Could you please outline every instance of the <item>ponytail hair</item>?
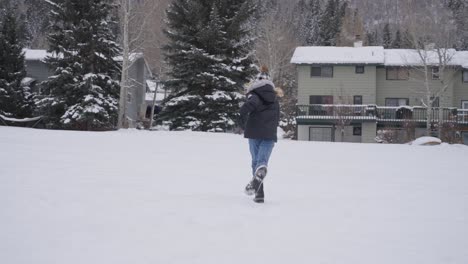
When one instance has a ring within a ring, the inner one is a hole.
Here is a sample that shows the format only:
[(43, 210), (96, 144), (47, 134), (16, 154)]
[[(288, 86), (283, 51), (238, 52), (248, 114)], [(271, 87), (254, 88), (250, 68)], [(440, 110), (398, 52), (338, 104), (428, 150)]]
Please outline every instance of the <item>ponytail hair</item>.
[(281, 98), (284, 97), (284, 92), (280, 87), (276, 87), (275, 89), (274, 87), (275, 94), (276, 92), (277, 97)]

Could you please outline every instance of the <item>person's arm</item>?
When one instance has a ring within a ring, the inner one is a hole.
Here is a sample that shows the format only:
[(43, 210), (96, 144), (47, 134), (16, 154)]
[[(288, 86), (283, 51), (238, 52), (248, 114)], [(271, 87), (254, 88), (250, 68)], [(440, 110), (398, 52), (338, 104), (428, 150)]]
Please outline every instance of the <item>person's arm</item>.
[(278, 119), (277, 128), (279, 126), (281, 117), (281, 111), (279, 102), (278, 101), (277, 114)]
[(261, 102), (260, 101), (259, 97), (255, 94), (254, 95), (253, 93), (248, 95), (248, 100), (242, 106), (240, 110), (240, 125), (243, 130), (245, 130), (245, 127), (249, 114), (257, 109)]

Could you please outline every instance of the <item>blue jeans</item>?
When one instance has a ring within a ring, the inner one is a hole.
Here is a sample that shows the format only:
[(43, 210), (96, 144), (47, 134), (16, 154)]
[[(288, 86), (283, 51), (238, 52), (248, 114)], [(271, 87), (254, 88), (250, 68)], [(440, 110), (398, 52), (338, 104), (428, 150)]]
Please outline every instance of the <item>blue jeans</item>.
[(268, 166), (268, 162), (274, 146), (276, 141), (272, 140), (254, 139), (249, 139), (249, 143), (250, 151), (252, 158), (252, 175), (255, 176), (255, 173), (257, 169), (261, 166)]

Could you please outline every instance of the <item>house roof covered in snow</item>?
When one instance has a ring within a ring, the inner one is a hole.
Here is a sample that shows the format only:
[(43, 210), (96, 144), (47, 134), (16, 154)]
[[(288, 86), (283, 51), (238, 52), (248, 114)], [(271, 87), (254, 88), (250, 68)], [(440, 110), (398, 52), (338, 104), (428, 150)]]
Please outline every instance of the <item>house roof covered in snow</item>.
[[(25, 60), (30, 61), (42, 61), (46, 59), (46, 57), (50, 56), (53, 54), (47, 52), (47, 50), (33, 49), (23, 49), (23, 50), (25, 54)], [(131, 53), (130, 56), (130, 61), (133, 61), (144, 57), (142, 53)], [(116, 62), (117, 61), (123, 61), (122, 56), (119, 56), (115, 57)]]
[(26, 60), (34, 61), (35, 60), (41, 61), (45, 59), (49, 54), (46, 50), (38, 50), (28, 49), (24, 49), (25, 57)]
[(457, 54), (455, 63), (457, 63), (457, 65), (461, 65), (463, 68), (468, 69), (468, 51), (458, 51)]
[[(439, 65), (439, 57), (438, 53), (434, 50), (425, 51), (423, 50), (419, 53), (414, 49), (384, 49), (385, 57), (385, 66), (403, 66), (407, 65), (410, 66), (414, 66), (423, 65), (422, 61), (426, 61), (428, 65)], [(460, 56), (459, 52), (453, 49), (448, 49), (441, 51), (446, 54), (442, 55), (449, 60), (448, 65), (461, 65), (459, 56)]]
[(383, 47), (331, 47), (314, 46), (310, 47), (297, 47), (290, 63), (297, 64), (384, 64), (384, 51)]
[[(422, 65), (422, 59), (416, 50), (412, 49), (385, 49), (381, 47), (332, 47), (312, 46), (314, 47), (297, 47), (290, 63), (297, 64), (369, 64), (391, 66), (415, 66)], [(468, 69), (468, 51), (457, 51), (453, 49), (446, 49), (446, 56), (451, 59), (448, 64), (454, 66), (461, 66)], [(439, 60), (436, 51), (428, 51), (424, 55), (427, 59), (428, 65), (437, 65)]]

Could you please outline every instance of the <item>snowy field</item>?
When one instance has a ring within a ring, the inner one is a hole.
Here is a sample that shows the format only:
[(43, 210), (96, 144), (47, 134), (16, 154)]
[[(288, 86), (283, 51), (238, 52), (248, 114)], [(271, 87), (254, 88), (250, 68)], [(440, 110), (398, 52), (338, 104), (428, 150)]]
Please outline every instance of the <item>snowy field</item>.
[(179, 132), (126, 131), (101, 133), (50, 131), (0, 127), (0, 264), (98, 264), (243, 263), (381, 264), (468, 264), (468, 147), (459, 145), (425, 146), (323, 143), (280, 141), (274, 151), (265, 185), (266, 204), (256, 204), (242, 192), (250, 177), (248, 142), (238, 135)]

